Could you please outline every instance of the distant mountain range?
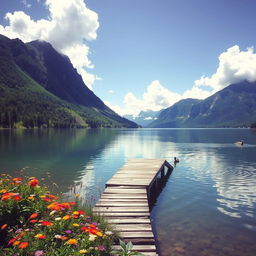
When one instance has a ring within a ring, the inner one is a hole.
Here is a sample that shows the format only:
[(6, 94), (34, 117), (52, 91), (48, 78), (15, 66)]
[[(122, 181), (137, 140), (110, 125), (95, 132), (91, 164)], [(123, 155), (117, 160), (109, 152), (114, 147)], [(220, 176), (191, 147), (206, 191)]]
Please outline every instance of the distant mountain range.
[(124, 115), (124, 117), (135, 122), (141, 126), (143, 127), (147, 127), (153, 120), (157, 119), (157, 117), (160, 113), (162, 111), (155, 111), (149, 110), (147, 111), (141, 111), (138, 116), (134, 117), (131, 115)]
[(222, 90), (209, 97), (204, 100), (190, 99), (185, 99), (178, 102), (172, 106), (164, 110), (162, 110), (157, 119), (150, 123), (147, 127), (156, 127), (160, 128), (175, 127), (240, 127), (249, 126), (253, 123), (255, 123), (256, 117), (256, 82), (251, 82), (244, 81), (240, 83), (230, 85)]
[(24, 44), (21, 40), (17, 39), (12, 40), (0, 34), (0, 127), (10, 128), (17, 127), (25, 127), (29, 128), (40, 127), (139, 127), (136, 123), (121, 117), (105, 105), (84, 83), (81, 77), (74, 68), (67, 56), (61, 54), (54, 49), (49, 43), (42, 41), (35, 41)]

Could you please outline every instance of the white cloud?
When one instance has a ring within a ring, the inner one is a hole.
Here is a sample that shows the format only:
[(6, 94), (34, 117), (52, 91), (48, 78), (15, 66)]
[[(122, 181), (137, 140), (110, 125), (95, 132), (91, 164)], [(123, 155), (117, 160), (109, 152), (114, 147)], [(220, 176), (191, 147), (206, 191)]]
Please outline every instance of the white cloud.
[(22, 4), (27, 8), (31, 8), (32, 5), (30, 3), (29, 4), (27, 0), (22, 0)]
[[(115, 107), (115, 111), (121, 115), (131, 115), (136, 116), (142, 111), (152, 110), (157, 111), (161, 109), (166, 108), (170, 106), (181, 99), (181, 95), (180, 95), (176, 93), (172, 92), (163, 86), (162, 86), (158, 80), (155, 80), (148, 86), (146, 91), (143, 95), (141, 99), (136, 98), (134, 94), (131, 92), (127, 93), (124, 98), (124, 106), (125, 104), (124, 110), (117, 106), (113, 106)], [(112, 109), (114, 109), (113, 107), (112, 105)]]
[(114, 94), (114, 90), (109, 90), (108, 93), (113, 94)]
[(21, 11), (17, 11), (13, 13), (7, 13), (5, 19), (10, 23), (4, 27), (0, 25), (0, 33), (12, 38), (19, 38), (25, 42), (28, 42), (33, 40), (40, 39), (50, 42), (57, 50), (67, 55), (74, 66), (82, 76), (88, 87), (91, 88), (94, 81), (98, 79), (96, 76), (85, 71), (84, 68), (92, 68), (94, 67), (88, 57), (90, 52), (89, 47), (85, 45), (84, 40), (90, 41), (97, 39), (97, 30), (99, 26), (98, 17), (97, 13), (87, 8), (83, 0), (46, 0), (45, 4), (50, 13), (48, 19), (34, 20), (25, 13)]
[(209, 77), (205, 76), (201, 77), (200, 79), (195, 81), (195, 87), (208, 86), (212, 88), (214, 92), (218, 91), (231, 84), (240, 82), (244, 80), (251, 82), (256, 81), (256, 53), (254, 53), (254, 49), (252, 47), (247, 49), (246, 51), (241, 51), (238, 45), (235, 45), (227, 50), (227, 51), (220, 54), (219, 59), (219, 64), (216, 73)]
[(104, 104), (108, 106), (110, 108), (117, 113), (121, 115), (123, 115), (123, 110), (117, 105), (115, 105), (111, 103), (108, 101), (104, 101)]

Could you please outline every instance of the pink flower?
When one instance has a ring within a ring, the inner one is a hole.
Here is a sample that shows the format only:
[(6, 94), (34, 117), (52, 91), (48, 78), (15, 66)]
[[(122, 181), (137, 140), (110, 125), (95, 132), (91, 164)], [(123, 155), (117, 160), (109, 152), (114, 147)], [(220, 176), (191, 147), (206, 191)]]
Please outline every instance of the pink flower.
[(103, 245), (99, 245), (98, 248), (99, 251), (105, 251), (105, 247)]
[(37, 250), (34, 255), (35, 256), (42, 256), (44, 253), (45, 252), (41, 250)]

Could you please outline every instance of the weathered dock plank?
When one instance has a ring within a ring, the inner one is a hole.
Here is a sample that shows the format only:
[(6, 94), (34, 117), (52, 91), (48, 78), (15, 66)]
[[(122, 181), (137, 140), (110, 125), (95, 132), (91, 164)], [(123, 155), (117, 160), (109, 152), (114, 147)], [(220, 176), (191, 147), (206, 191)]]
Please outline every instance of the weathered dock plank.
[[(163, 178), (166, 174), (164, 170), (165, 166), (167, 169), (167, 173), (174, 168), (166, 161), (162, 159), (131, 159), (123, 165), (111, 179), (106, 184), (106, 188), (102, 194), (100, 199), (93, 209), (94, 212), (104, 216), (109, 223), (113, 225), (124, 242), (132, 241), (134, 245), (133, 250), (141, 252), (146, 256), (157, 256), (157, 253), (154, 236), (151, 225), (149, 206), (149, 201), (152, 189), (158, 181), (157, 177)], [(121, 246), (113, 246), (113, 249), (119, 249)]]

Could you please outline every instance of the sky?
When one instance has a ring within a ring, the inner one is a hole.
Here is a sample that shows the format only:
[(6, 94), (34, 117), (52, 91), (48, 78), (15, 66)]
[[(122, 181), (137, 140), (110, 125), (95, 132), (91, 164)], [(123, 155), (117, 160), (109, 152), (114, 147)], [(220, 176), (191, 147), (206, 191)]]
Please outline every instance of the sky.
[(80, 0), (0, 0), (0, 33), (12, 38), (19, 38), (25, 42), (40, 39), (50, 42), (58, 51), (67, 55), (76, 69), (81, 75), (86, 85), (111, 108), (121, 115), (129, 114), (135, 116), (141, 111), (164, 109), (185, 98), (198, 98), (203, 99), (233, 83), (239, 82), (243, 80), (256, 81), (256, 54), (254, 48), (256, 44), (255, 30), (256, 24), (256, 0), (250, 0)]

